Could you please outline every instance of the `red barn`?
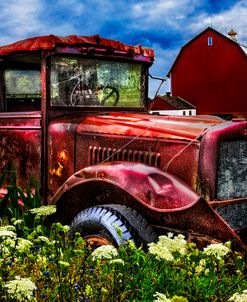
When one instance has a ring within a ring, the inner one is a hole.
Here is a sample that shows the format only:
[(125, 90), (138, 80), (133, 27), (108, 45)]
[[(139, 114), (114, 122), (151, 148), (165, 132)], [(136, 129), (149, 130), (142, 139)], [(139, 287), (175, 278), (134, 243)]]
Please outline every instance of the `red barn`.
[(231, 114), (239, 116), (247, 116), (247, 47), (238, 43), (235, 37), (236, 33), (232, 30), (229, 32), (230, 38), (224, 35), (209, 26), (185, 45), (181, 49), (168, 74), (171, 80), (171, 85), (172, 95), (179, 96), (196, 106), (198, 114), (218, 114), (227, 115)]
[(196, 107), (189, 103), (185, 100), (180, 97), (175, 97), (171, 96), (169, 92), (167, 92), (166, 95), (161, 96), (161, 95), (156, 96), (150, 104), (148, 109), (151, 114), (170, 115), (196, 115)]

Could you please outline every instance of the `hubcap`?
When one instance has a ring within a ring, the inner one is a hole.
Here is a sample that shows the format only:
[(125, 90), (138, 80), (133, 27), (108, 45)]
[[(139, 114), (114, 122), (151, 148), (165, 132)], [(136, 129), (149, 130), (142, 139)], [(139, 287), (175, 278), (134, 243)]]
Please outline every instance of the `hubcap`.
[(84, 238), (89, 244), (89, 245), (93, 247), (97, 247), (105, 245), (112, 245), (112, 242), (110, 240), (98, 235), (87, 235), (89, 236), (85, 236)]

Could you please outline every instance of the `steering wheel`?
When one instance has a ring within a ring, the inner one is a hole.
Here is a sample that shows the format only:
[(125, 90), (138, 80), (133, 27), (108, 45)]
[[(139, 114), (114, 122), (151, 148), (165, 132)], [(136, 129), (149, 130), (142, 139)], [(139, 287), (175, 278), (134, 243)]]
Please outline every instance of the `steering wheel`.
[[(119, 91), (115, 87), (108, 85), (104, 86), (102, 86), (98, 87), (98, 99), (99, 97), (100, 103), (103, 107), (107, 101), (109, 104), (109, 106), (117, 106), (117, 105), (119, 101)], [(99, 96), (101, 94), (102, 94), (102, 98), (100, 97)]]

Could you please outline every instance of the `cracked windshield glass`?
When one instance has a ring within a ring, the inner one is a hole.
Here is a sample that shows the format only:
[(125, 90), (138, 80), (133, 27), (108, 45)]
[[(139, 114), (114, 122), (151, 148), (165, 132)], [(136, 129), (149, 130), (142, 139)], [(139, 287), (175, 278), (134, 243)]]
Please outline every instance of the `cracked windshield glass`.
[(142, 104), (141, 95), (142, 97), (141, 88), (142, 84), (141, 65), (136, 63), (117, 62), (75, 58), (63, 57), (52, 57), (51, 74), (51, 105), (56, 106), (101, 106), (110, 107), (114, 106), (119, 107), (140, 107)]

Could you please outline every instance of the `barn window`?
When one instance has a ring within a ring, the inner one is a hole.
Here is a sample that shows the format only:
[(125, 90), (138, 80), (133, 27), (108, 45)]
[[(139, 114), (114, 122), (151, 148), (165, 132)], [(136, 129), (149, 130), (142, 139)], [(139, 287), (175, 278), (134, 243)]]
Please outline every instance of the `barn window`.
[(213, 42), (212, 37), (208, 37), (208, 46), (212, 46), (213, 44)]

